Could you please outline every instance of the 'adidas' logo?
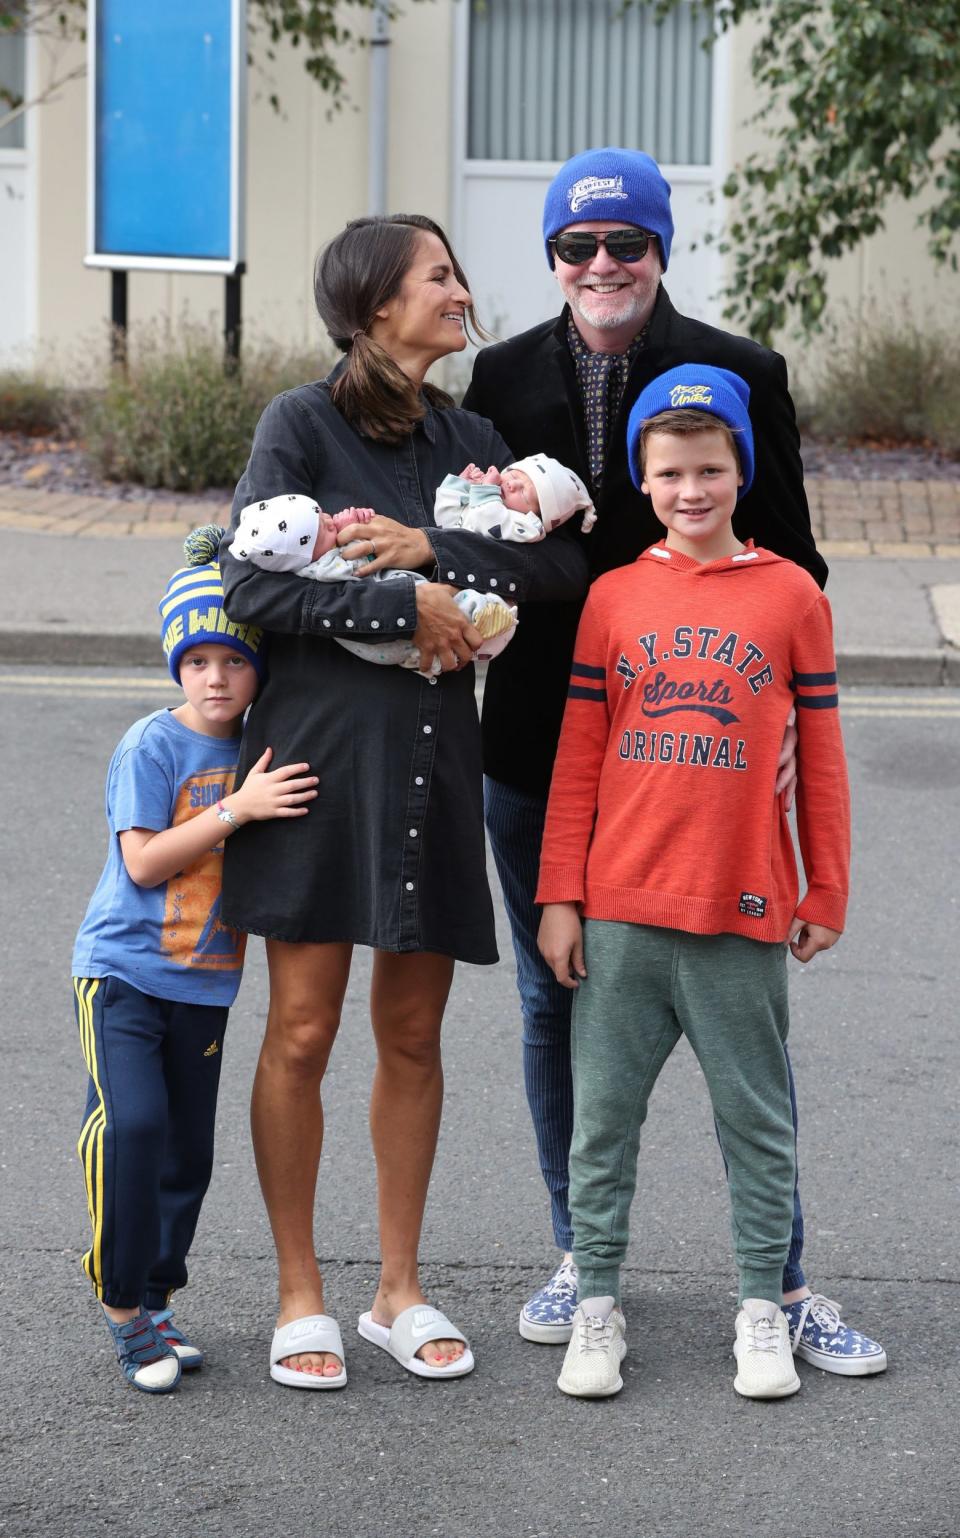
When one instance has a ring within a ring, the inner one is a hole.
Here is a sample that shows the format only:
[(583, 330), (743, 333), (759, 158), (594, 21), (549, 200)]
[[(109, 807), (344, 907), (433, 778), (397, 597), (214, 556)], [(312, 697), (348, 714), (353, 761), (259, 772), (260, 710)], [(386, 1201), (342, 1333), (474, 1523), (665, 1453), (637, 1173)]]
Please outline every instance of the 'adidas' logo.
[(219, 1049), (218, 1042), (215, 1039), (205, 1050), (203, 1056), (208, 1057), (218, 1054)]

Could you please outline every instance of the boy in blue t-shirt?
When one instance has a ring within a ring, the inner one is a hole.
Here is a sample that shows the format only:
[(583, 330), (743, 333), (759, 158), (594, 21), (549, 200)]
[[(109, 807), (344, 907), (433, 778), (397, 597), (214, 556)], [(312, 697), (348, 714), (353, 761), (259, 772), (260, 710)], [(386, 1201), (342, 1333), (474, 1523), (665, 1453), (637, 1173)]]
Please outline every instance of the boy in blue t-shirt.
[(239, 986), (246, 936), (220, 922), (222, 842), (249, 820), (305, 816), (317, 782), (305, 762), (269, 771), (270, 749), (255, 764), (239, 790), (233, 789), (243, 715), (257, 692), (263, 669), (263, 632), (226, 620), (219, 569), (208, 545), (193, 564), (174, 573), (160, 607), (164, 653), (187, 698), (179, 707), (157, 711), (133, 724), (113, 754), (107, 777), (106, 810), (111, 839), (106, 864), (76, 939), (72, 963), (76, 1012), (90, 1084), (79, 1144), (94, 1240), (82, 1263), (106, 1316), (122, 1370), (131, 1384), (148, 1393), (174, 1390), (182, 1370), (201, 1367), (203, 1354), (174, 1326), (168, 1296), (187, 1281), (186, 1259), (212, 1169), (215, 1112), (225, 1023)]

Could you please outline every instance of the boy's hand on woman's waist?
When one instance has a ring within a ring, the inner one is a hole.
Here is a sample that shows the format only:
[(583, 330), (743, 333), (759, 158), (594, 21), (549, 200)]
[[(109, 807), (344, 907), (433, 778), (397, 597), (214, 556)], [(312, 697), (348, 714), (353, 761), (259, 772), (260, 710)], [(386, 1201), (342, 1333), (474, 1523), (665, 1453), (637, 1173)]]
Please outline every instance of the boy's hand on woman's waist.
[(310, 763), (285, 764), (270, 772), (268, 767), (274, 752), (268, 747), (247, 774), (242, 786), (223, 799), (223, 807), (233, 813), (239, 823), (283, 817), (298, 817), (306, 814), (309, 809), (304, 803), (317, 797), (318, 777), (309, 773)]

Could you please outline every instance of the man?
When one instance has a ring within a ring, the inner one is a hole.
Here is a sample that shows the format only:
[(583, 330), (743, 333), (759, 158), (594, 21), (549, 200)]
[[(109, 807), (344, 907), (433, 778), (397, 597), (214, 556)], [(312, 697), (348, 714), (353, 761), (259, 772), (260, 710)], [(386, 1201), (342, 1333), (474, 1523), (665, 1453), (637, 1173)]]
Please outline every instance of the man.
[[(566, 163), (548, 188), (542, 220), (546, 254), (566, 302), (560, 317), (479, 353), (464, 405), (493, 421), (515, 455), (546, 453), (575, 469), (591, 490), (599, 520), (587, 537), (568, 524), (551, 536), (583, 539), (592, 577), (633, 560), (662, 533), (648, 500), (634, 488), (627, 465), (626, 422), (632, 402), (655, 376), (686, 361), (719, 366), (739, 374), (748, 383), (756, 452), (754, 483), (733, 520), (736, 533), (804, 566), (823, 587), (827, 571), (812, 538), (794, 411), (783, 357), (750, 341), (678, 314), (663, 287), (673, 234), (669, 187), (655, 162), (642, 152), (613, 147), (583, 152)], [(558, 984), (536, 950), (539, 914), (534, 901), (546, 801), (565, 700), (580, 605), (537, 605), (527, 608), (505, 661), (491, 664), (485, 688), (483, 728), (487, 825), (513, 934), (523, 1021), (524, 1074), (542, 1171), (551, 1197), (554, 1238), (563, 1256), (558, 1270), (523, 1306), (518, 1327), (525, 1339), (556, 1344), (569, 1339), (577, 1301), (566, 1175), (573, 1118), (569, 1046), (571, 993)], [(878, 1372), (887, 1366), (883, 1347), (844, 1324), (835, 1305), (808, 1288), (802, 1271), (803, 1217), (796, 1192), (793, 1238), (783, 1281), (784, 1305), (796, 1354), (825, 1370), (852, 1376)]]

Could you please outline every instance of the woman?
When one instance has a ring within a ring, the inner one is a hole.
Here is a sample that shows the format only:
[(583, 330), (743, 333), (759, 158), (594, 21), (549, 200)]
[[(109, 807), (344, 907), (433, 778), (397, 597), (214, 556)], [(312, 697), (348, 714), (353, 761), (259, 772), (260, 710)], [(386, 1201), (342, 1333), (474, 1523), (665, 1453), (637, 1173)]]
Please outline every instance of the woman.
[[(229, 618), (271, 631), (269, 676), (249, 716), (238, 775), (270, 745), (277, 761), (309, 760), (321, 793), (291, 838), (284, 823), (258, 825), (227, 845), (223, 903), (225, 921), (266, 937), (271, 1003), (253, 1091), (252, 1124), (258, 1171), (279, 1257), (279, 1312), (270, 1375), (291, 1387), (336, 1388), (347, 1382), (340, 1331), (327, 1314), (313, 1244), (313, 1207), (323, 1128), (320, 1087), (339, 1023), (355, 943), (375, 949), (370, 1006), (377, 1056), (370, 1115), (378, 1181), (381, 1264), (380, 1285), (359, 1330), (420, 1376), (458, 1376), (474, 1366), (465, 1337), (426, 1302), (419, 1283), (417, 1251), (443, 1100), (439, 1031), (456, 961), (496, 962), (492, 906), (485, 876), (479, 733), (470, 660), (481, 639), (450, 596), (457, 587), (489, 588), (517, 601), (578, 599), (586, 588), (586, 565), (572, 540), (554, 538), (528, 548), (433, 526), (430, 509), (440, 480), (468, 463), (506, 465), (511, 453), (487, 421), (455, 408), (423, 379), (436, 360), (464, 348), (473, 307), (464, 276), (440, 227), (420, 216), (354, 220), (319, 256), (314, 291), (321, 319), (345, 358), (327, 379), (278, 396), (264, 412), (234, 504), (234, 526), (242, 506), (282, 493), (309, 493), (329, 514), (359, 504), (376, 509), (374, 521), (340, 532), (349, 555), (370, 557), (365, 576), (389, 566), (419, 571), (434, 581), (314, 583), (222, 557)], [(365, 662), (331, 641), (334, 636), (379, 640), (413, 635), (425, 671), (435, 655), (443, 667), (439, 680)]]

